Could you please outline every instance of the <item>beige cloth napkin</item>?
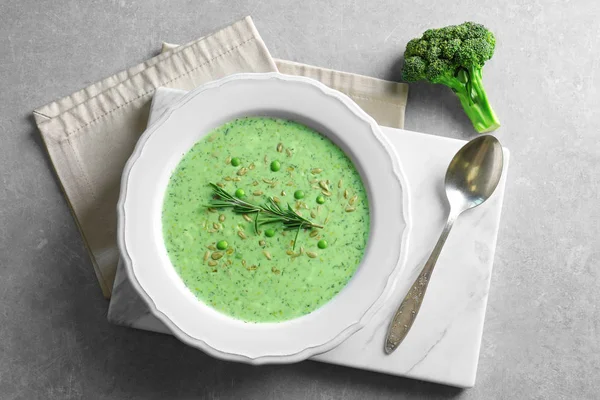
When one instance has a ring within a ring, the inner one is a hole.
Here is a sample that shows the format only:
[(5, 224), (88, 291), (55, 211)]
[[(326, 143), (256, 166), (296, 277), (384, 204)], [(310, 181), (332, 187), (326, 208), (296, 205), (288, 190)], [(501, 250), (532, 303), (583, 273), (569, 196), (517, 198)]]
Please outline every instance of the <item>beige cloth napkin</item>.
[(116, 207), (122, 170), (140, 134), (145, 130), (151, 98), (155, 90), (160, 86), (189, 90), (206, 82), (234, 73), (279, 71), (283, 73), (307, 76), (318, 80), (349, 95), (381, 124), (394, 127), (403, 127), (407, 85), (280, 60), (272, 59), (250, 16), (227, 27), (190, 43), (172, 48), (165, 47), (163, 53), (143, 63), (105, 79), (71, 95), (53, 102), (34, 111), (35, 119), (77, 224), (83, 236), (104, 295), (110, 297), (119, 255), (116, 243)]
[[(274, 59), (277, 68), (280, 73), (291, 75), (305, 76), (319, 81), (351, 97), (360, 107), (374, 118), (380, 125), (397, 128), (404, 128), (404, 117), (408, 91), (408, 85), (384, 80), (366, 76), (338, 71), (280, 59)], [(162, 53), (178, 48), (178, 44), (162, 43)]]

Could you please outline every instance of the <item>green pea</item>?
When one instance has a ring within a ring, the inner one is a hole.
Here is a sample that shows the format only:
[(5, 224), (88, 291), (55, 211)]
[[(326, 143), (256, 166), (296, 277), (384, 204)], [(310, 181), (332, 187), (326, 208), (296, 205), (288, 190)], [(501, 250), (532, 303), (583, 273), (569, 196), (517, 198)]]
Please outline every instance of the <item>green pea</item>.
[(280, 162), (276, 160), (275, 160), (271, 162), (270, 167), (271, 171), (276, 172), (280, 170), (281, 166)]
[(303, 199), (305, 195), (303, 191), (299, 190), (298, 190), (294, 192), (294, 198), (298, 200)]
[(273, 237), (275, 234), (275, 230), (273, 229), (267, 229), (265, 232), (265, 236), (269, 237)]
[(324, 204), (325, 202), (325, 197), (323, 195), (319, 195), (318, 197), (317, 195), (316, 202), (319, 204)]
[(223, 250), (227, 249), (228, 245), (228, 242), (224, 240), (220, 240), (216, 245), (217, 249), (219, 250)]
[(235, 167), (239, 166), (241, 163), (241, 162), (240, 158), (236, 157), (235, 157), (231, 159), (231, 165)]
[(318, 241), (317, 245), (319, 249), (324, 249), (328, 247), (328, 244), (326, 240), (322, 239), (323, 240), (319, 240), (319, 243)]
[(235, 195), (236, 197), (241, 199), (241, 198), (245, 196), (245, 192), (242, 188), (236, 190)]

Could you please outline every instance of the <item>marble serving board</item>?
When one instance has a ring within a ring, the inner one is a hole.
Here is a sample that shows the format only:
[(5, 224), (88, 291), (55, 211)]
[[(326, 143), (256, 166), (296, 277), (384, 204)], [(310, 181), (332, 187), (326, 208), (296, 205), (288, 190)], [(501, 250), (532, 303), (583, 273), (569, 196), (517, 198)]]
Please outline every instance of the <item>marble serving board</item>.
[[(455, 224), (439, 259), (418, 317), (405, 341), (392, 355), (385, 355), (383, 350), (385, 333), (393, 314), (416, 277), (436, 242), (445, 222), (448, 209), (443, 189), (445, 171), (452, 157), (465, 141), (428, 135), (382, 126), (382, 130), (392, 143), (403, 167), (408, 184), (409, 210), (412, 223), (407, 249), (408, 257), (387, 304), (372, 319), (366, 327), (329, 352), (316, 356), (313, 360), (461, 387), (472, 387), (475, 382), (494, 255), (504, 193), (509, 154), (505, 148), (504, 175), (492, 198), (481, 206), (462, 215)], [(149, 311), (145, 304), (135, 293), (121, 264), (118, 268), (108, 315), (110, 323), (156, 332), (171, 333)], [(181, 97), (185, 91), (162, 88), (156, 91), (151, 110), (149, 123), (158, 118), (168, 106)]]

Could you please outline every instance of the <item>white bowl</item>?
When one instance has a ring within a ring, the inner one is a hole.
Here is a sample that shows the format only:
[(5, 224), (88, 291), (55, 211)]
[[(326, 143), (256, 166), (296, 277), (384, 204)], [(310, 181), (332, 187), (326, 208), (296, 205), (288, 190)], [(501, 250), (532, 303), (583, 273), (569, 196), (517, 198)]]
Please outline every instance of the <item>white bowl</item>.
[[(403, 263), (403, 251), (407, 234), (406, 199), (402, 189), (404, 178), (397, 158), (375, 121), (346, 96), (311, 79), (271, 73), (267, 74), (239, 74), (203, 85), (185, 96), (143, 134), (124, 170), (118, 209), (118, 242), (127, 272), (133, 285), (155, 314), (179, 339), (218, 358), (255, 364), (296, 362), (331, 349), (363, 327), (386, 299), (394, 284), (392, 276)], [(308, 315), (280, 323), (246, 323), (220, 313), (196, 298), (186, 287), (171, 264), (163, 241), (161, 215), (164, 193), (171, 173), (185, 153), (209, 131), (236, 117), (265, 115), (295, 120), (317, 130), (342, 148), (355, 164), (367, 191), (370, 205), (370, 235), (362, 263), (346, 287), (328, 303)]]

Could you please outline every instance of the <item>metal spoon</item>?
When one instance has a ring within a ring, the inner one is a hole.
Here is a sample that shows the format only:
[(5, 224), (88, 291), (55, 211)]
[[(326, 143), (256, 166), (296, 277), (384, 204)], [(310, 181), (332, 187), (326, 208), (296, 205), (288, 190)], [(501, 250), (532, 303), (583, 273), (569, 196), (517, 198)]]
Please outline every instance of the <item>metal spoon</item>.
[(481, 204), (491, 196), (497, 186), (502, 174), (503, 164), (503, 157), (502, 148), (499, 142), (494, 136), (485, 135), (472, 140), (459, 150), (450, 163), (445, 176), (445, 190), (450, 206), (450, 212), (445, 226), (438, 241), (422, 271), (412, 286), (395, 314), (388, 331), (384, 348), (386, 354), (392, 353), (401, 343), (408, 333), (416, 317), (421, 305), (435, 265), (451, 229), (458, 216), (465, 211)]

